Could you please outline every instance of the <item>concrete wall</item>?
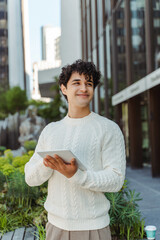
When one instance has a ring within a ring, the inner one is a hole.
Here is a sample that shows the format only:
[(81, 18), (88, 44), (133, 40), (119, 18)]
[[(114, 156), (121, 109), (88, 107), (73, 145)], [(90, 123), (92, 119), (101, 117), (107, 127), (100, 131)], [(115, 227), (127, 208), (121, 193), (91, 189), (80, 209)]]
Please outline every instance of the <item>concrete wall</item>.
[(24, 57), (25, 61), (24, 62), (25, 66), (25, 70), (26, 86), (26, 90), (28, 98), (32, 97), (31, 96), (31, 71), (32, 73), (31, 64), (30, 47), (29, 30), (29, 24), (28, 7), (28, 0), (22, 0), (22, 13), (23, 25), (23, 29), (24, 51)]
[(23, 47), (22, 28), (21, 7), (21, 0), (8, 0), (8, 40), (9, 68), (9, 83), (11, 87), (18, 86), (20, 86), (23, 90), (24, 88), (24, 66), (23, 51)]
[(59, 76), (60, 72), (60, 68), (53, 68), (51, 69), (44, 70), (40, 71), (39, 69), (38, 74), (38, 80), (39, 84), (50, 83), (51, 83), (55, 82), (54, 78), (55, 76)]
[(78, 59), (82, 57), (81, 50), (81, 20), (80, 1), (78, 0), (61, 0), (61, 40), (60, 44), (61, 52), (62, 66), (63, 66), (69, 63), (69, 64)]
[[(31, 86), (30, 87), (31, 81), (31, 70), (30, 53), (29, 30), (28, 7), (28, 0), (8, 0), (8, 44), (9, 66), (9, 83), (10, 87), (19, 86), (23, 89), (26, 87), (26, 92), (28, 97), (29, 98), (30, 98)], [(25, 80), (26, 82), (26, 86), (25, 85)]]

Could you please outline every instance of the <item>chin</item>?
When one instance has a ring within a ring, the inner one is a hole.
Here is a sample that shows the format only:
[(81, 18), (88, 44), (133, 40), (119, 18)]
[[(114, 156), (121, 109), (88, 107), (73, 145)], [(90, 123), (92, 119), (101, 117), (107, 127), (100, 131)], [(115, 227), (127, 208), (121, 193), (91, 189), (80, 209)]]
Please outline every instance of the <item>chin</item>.
[(81, 107), (88, 107), (90, 103), (90, 102), (85, 103), (83, 102), (82, 104), (82, 102), (78, 104), (80, 108)]

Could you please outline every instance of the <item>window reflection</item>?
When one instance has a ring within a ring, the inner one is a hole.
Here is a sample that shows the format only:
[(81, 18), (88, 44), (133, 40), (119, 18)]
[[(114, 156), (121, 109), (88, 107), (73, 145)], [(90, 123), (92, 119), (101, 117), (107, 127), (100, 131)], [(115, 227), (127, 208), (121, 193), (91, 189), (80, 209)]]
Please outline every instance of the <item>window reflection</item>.
[(132, 51), (133, 71), (133, 82), (137, 81), (144, 77), (146, 74), (146, 52), (145, 33), (145, 17), (144, 19), (145, 0), (132, 0), (130, 1), (131, 19), (131, 31), (132, 35), (131, 39), (132, 45)]
[(0, 84), (1, 88), (7, 88), (8, 84), (8, 39), (7, 14), (7, 5), (6, 1), (4, 1), (0, 0)]
[(153, 2), (152, 0), (153, 12), (153, 39), (154, 45), (153, 43), (154, 53), (153, 51), (154, 57), (154, 69), (158, 69), (156, 68), (160, 67), (160, 1), (158, 0), (154, 0)]
[(105, 0), (105, 14), (107, 20), (111, 15), (111, 0)]

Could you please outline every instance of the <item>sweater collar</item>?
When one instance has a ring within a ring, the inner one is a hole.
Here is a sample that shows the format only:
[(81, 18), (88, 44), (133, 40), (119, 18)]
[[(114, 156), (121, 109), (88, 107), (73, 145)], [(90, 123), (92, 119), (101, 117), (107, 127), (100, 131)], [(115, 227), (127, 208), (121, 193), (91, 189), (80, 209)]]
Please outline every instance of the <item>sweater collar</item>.
[(64, 119), (65, 121), (66, 122), (70, 124), (78, 124), (85, 123), (85, 122), (89, 120), (87, 119), (91, 119), (94, 114), (92, 111), (86, 116), (81, 118), (72, 118), (68, 116), (68, 113)]

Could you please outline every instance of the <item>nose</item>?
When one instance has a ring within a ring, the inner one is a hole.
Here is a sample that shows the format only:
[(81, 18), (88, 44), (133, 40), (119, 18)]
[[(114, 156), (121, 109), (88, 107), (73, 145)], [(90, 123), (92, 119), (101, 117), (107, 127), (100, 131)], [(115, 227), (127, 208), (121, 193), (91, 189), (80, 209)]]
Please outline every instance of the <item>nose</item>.
[(81, 87), (81, 91), (86, 92), (87, 91), (87, 87), (86, 84), (82, 84)]

